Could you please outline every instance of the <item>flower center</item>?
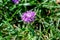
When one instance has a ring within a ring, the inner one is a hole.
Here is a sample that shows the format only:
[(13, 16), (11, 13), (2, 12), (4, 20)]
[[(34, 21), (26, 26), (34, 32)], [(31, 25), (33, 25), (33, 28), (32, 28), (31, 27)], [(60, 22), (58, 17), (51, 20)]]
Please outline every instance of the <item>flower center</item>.
[(28, 12), (27, 17), (31, 17), (31, 14), (29, 13)]

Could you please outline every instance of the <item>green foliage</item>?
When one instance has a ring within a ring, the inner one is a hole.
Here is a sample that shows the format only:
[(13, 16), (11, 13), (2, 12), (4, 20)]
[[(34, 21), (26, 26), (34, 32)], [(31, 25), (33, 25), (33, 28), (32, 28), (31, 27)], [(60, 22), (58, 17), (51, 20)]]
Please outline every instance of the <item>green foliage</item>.
[[(57, 5), (56, 0), (20, 0), (19, 4), (15, 4), (10, 0), (0, 0), (0, 40), (60, 40), (60, 4), (58, 4)], [(30, 23), (28, 23), (28, 24), (23, 22), (21, 19), (21, 17), (22, 13), (28, 11), (28, 10), (32, 10), (36, 12), (36, 17), (34, 22)]]

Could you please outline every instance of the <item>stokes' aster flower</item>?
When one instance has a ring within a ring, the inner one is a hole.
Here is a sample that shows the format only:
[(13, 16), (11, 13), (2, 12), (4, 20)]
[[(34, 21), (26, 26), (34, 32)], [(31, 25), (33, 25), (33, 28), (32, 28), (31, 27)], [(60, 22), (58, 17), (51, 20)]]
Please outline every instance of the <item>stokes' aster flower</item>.
[(20, 3), (19, 2), (19, 0), (12, 0), (12, 2), (14, 2), (16, 4)]
[(30, 22), (34, 21), (34, 20), (36, 13), (33, 11), (28, 11), (24, 13), (23, 13), (22, 17), (21, 17), (24, 22)]

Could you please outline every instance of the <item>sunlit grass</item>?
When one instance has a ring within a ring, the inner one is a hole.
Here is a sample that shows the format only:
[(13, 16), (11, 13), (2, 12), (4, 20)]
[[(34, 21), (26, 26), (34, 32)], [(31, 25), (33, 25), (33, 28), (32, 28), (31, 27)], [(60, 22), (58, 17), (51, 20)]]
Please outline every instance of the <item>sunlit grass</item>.
[[(18, 4), (13, 3), (11, 0), (0, 0), (0, 40), (60, 40), (60, 4), (58, 4), (56, 0), (49, 0), (51, 1), (47, 0), (39, 0), (41, 1), (37, 0), (20, 0)], [(36, 12), (36, 16), (34, 21), (29, 23), (27, 23), (21, 20), (23, 19), (21, 19), (22, 13), (23, 13), (27, 11), (28, 11), (31, 10), (35, 12)]]

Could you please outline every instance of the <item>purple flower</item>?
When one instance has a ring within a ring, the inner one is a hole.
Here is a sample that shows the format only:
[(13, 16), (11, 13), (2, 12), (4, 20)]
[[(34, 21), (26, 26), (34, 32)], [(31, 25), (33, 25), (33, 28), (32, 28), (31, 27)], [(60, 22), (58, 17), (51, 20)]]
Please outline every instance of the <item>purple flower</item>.
[(26, 11), (28, 12), (24, 12), (21, 17), (24, 22), (30, 22), (34, 21), (36, 13), (33, 11)]
[(19, 0), (12, 0), (12, 2), (14, 2), (16, 4), (20, 3), (19, 2)]

